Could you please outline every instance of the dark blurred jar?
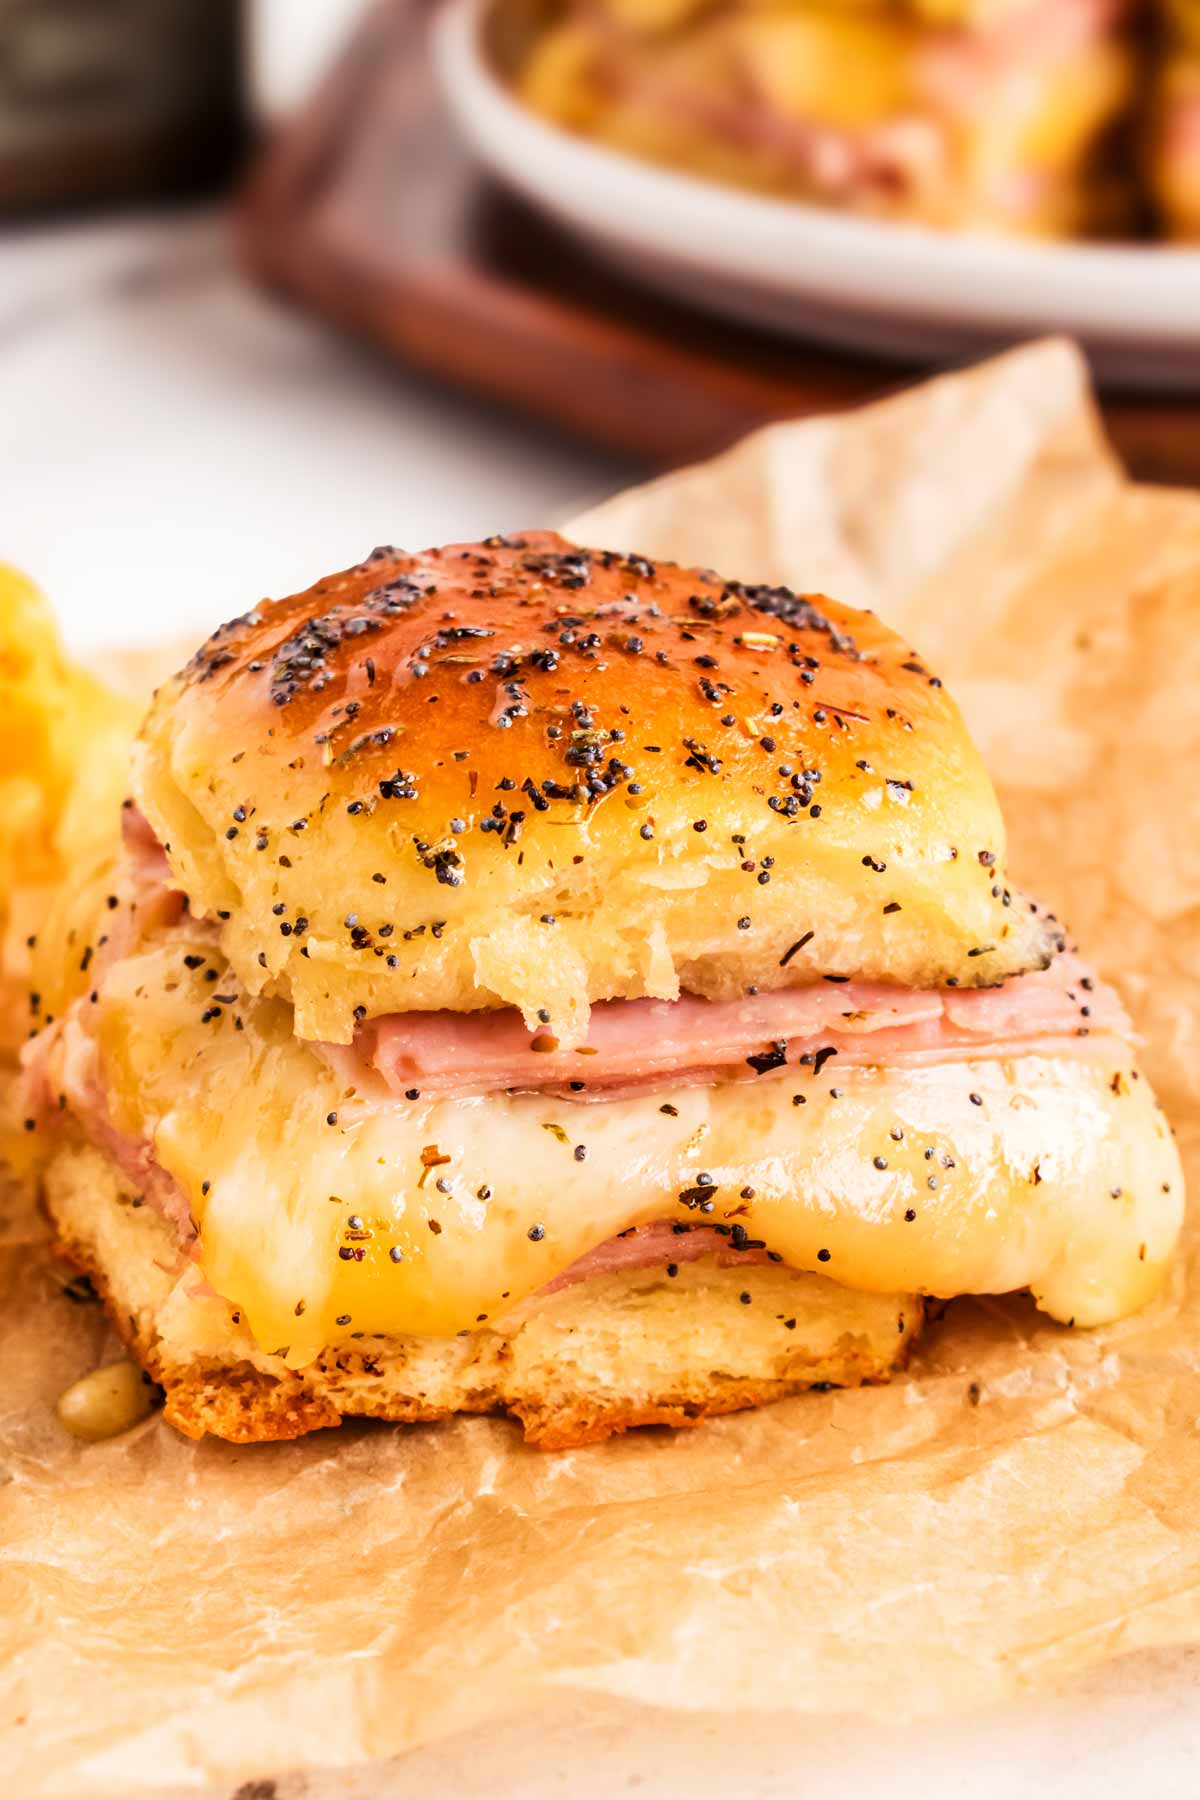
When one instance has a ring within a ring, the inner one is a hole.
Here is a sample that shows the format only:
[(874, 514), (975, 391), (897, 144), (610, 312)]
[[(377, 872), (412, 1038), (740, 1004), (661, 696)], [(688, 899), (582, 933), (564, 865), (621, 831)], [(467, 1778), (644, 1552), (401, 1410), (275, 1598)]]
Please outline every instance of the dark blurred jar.
[(0, 0), (0, 214), (60, 205), (180, 194), (215, 187), (230, 175), (243, 144), (246, 114), (242, 78), (242, 0)]

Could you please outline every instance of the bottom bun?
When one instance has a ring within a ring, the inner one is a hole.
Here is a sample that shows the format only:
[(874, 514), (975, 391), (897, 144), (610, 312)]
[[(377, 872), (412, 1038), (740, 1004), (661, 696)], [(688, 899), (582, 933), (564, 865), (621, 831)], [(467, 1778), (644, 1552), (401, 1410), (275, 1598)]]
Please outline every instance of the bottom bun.
[(208, 1433), (238, 1443), (290, 1439), (357, 1415), (404, 1422), (438, 1420), (460, 1412), (509, 1411), (522, 1421), (527, 1441), (547, 1449), (577, 1447), (642, 1424), (694, 1425), (707, 1416), (763, 1404), (817, 1385), (850, 1386), (885, 1380), (905, 1360), (925, 1318), (920, 1297), (853, 1292), (817, 1275), (773, 1264), (721, 1266), (712, 1257), (679, 1266), (676, 1276), (654, 1267), (597, 1275), (526, 1303), (507, 1320), (452, 1338), (364, 1335), (330, 1348), (300, 1371), (258, 1347), (231, 1305), (207, 1289), (196, 1266), (182, 1262), (168, 1226), (134, 1195), (113, 1165), (93, 1147), (70, 1142), (58, 1150), (45, 1175), (45, 1195), (64, 1255), (91, 1278), (124, 1341), (165, 1393), (166, 1420), (190, 1438)]

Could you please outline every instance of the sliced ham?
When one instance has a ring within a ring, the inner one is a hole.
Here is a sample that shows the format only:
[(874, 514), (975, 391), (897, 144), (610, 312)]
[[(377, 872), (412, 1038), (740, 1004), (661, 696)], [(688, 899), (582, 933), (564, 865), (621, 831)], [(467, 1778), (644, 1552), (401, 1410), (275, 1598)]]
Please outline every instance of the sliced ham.
[(1177, 104), (1169, 111), (1165, 146), (1169, 155), (1190, 158), (1194, 156), (1200, 157), (1200, 94)]
[(682, 1265), (710, 1258), (720, 1268), (784, 1261), (778, 1253), (771, 1253), (763, 1240), (753, 1238), (741, 1226), (695, 1226), (664, 1219), (627, 1229), (587, 1252), (550, 1281), (494, 1318), (495, 1328), (511, 1332), (536, 1312), (544, 1298), (588, 1280), (651, 1268), (665, 1275)]
[(713, 138), (758, 155), (771, 157), (832, 201), (849, 204), (881, 193), (894, 194), (916, 189), (924, 181), (935, 177), (945, 160), (944, 133), (934, 120), (907, 116), (888, 119), (853, 132), (821, 121), (785, 115), (748, 80), (745, 94), (728, 95), (698, 87), (651, 70), (630, 71), (618, 68), (609, 84), (649, 111), (656, 110), (686, 121)]
[[(592, 1010), (587, 1044), (569, 1052), (559, 1049), (551, 1027), (531, 1036), (518, 1011), (398, 1013), (365, 1023), (350, 1047), (314, 1046), (364, 1097), (463, 1096), (515, 1090), (602, 1101), (652, 1088), (819, 1073), (833, 1056), (837, 1067), (942, 1062), (1043, 1051), (1110, 1054), (1114, 1043), (1132, 1041), (1132, 1027), (1115, 993), (1097, 981), (1079, 957), (1064, 953), (1049, 967), (990, 989), (913, 991), (853, 980), (831, 980), (718, 1002), (688, 995), (675, 1002), (639, 1000), (600, 1002)], [(90, 1140), (114, 1161), (140, 1196), (172, 1226), (184, 1255), (199, 1259), (196, 1225), (181, 1187), (157, 1162), (151, 1142), (123, 1134), (111, 1115), (84, 1001), (77, 1001), (64, 1018), (31, 1041), (24, 1056), (29, 1110), (44, 1116), (65, 1101)], [(679, 1221), (662, 1220), (629, 1229), (588, 1252), (539, 1291), (544, 1295), (600, 1275), (714, 1259), (719, 1266), (768, 1261), (772, 1252), (735, 1222), (679, 1229)], [(153, 922), (171, 923), (186, 903), (172, 885), (166, 858), (142, 815), (129, 808), (123, 822), (128, 862), (123, 889), (134, 939)]]
[(593, 1277), (628, 1272), (645, 1267), (679, 1265), (713, 1257), (719, 1267), (783, 1260), (772, 1256), (764, 1243), (730, 1227), (680, 1225), (666, 1219), (629, 1229), (592, 1249), (538, 1291), (539, 1296), (548, 1295)]
[(518, 1012), (430, 1013), (391, 1014), (362, 1026), (349, 1050), (324, 1045), (323, 1054), (350, 1084), (372, 1074), (397, 1097), (475, 1094), (502, 1091), (546, 1091), (577, 1099), (612, 1099), (644, 1088), (812, 1070), (836, 1054), (839, 1067), (997, 1057), (1038, 1047), (1087, 1051), (1093, 1038), (1131, 1038), (1132, 1027), (1115, 993), (1097, 981), (1077, 956), (1063, 955), (1046, 971), (1030, 973), (994, 989), (910, 991), (857, 981), (797, 986), (721, 1003), (687, 995), (674, 1002), (641, 999), (598, 1003), (592, 1010), (587, 1045), (560, 1051), (550, 1028), (530, 1036)]
[(1052, 70), (1112, 35), (1129, 9), (1128, 0), (1057, 0), (1055, 5), (1026, 5), (1005, 14), (988, 28), (971, 30), (953, 29), (929, 33), (920, 57), (927, 92), (950, 112), (967, 118), (994, 99), (999, 84), (1015, 79), (1028, 81), (1030, 71)]
[(123, 808), (121, 818), (121, 831), (122, 841), (131, 875), (139, 888), (170, 884), (170, 870), (165, 851), (149, 821), (137, 806), (128, 801)]
[(22, 1055), (25, 1108), (41, 1122), (51, 1118), (63, 1100), (90, 1142), (111, 1159), (138, 1194), (172, 1227), (182, 1248), (194, 1252), (197, 1230), (187, 1200), (175, 1179), (160, 1166), (147, 1139), (124, 1134), (112, 1121), (100, 1069), (97, 1044), (79, 1020), (81, 1003), (75, 1003), (65, 1017), (30, 1040)]
[[(907, 104), (871, 121), (848, 127), (785, 110), (763, 86), (759, 72), (735, 42), (734, 69), (738, 78), (725, 87), (661, 71), (652, 52), (635, 61), (628, 53), (628, 34), (618, 26), (589, 14), (590, 27), (603, 33), (605, 53), (597, 78), (613, 95), (633, 105), (690, 123), (713, 138), (775, 159), (834, 203), (853, 204), (917, 194), (951, 178), (952, 137), (983, 108), (995, 107), (1007, 84), (1023, 92), (1032, 75), (1041, 79), (1112, 34), (1129, 8), (1129, 0), (1058, 0), (1050, 6), (1032, 2), (984, 26), (932, 28), (925, 32), (914, 65), (914, 92)], [(1034, 191), (1039, 171), (1031, 168), (1020, 173)]]
[(123, 959), (143, 936), (176, 923), (186, 909), (186, 896), (175, 886), (167, 858), (149, 823), (137, 808), (129, 804), (122, 812), (122, 840), (125, 854), (119, 878), (118, 906), (109, 914), (103, 940), (97, 943), (92, 978), (98, 981), (104, 969)]

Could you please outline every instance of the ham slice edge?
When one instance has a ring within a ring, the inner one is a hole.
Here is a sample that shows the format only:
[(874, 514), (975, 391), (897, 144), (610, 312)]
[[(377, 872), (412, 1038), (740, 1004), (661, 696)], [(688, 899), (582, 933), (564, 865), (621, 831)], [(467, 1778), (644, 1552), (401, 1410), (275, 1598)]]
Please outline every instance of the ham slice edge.
[(661, 1085), (685, 1085), (731, 1078), (750, 1079), (784, 1068), (802, 1072), (836, 1054), (839, 1067), (992, 1058), (1041, 1049), (1087, 1052), (1092, 1035), (1133, 1039), (1132, 1026), (1115, 992), (1094, 978), (1079, 957), (1064, 953), (1048, 969), (1013, 978), (997, 989), (911, 991), (856, 981), (785, 988), (722, 1003), (687, 995), (674, 1002), (643, 999), (602, 1002), (593, 1007), (586, 1046), (560, 1051), (549, 1027), (531, 1037), (516, 1010), (471, 1013), (415, 1012), (388, 1015), (364, 1024), (351, 1047), (319, 1046), (322, 1054), (349, 1083), (376, 1077), (392, 1096), (454, 1096), (507, 1091), (547, 1092), (573, 1099), (614, 1099)]
[[(537, 1048), (517, 1011), (393, 1014), (365, 1023), (350, 1046), (313, 1046), (350, 1080), (374, 1079), (392, 1096), (409, 1093), (460, 1095), (517, 1089), (604, 1100), (652, 1088), (821, 1067), (825, 1054), (837, 1054), (839, 1066), (947, 1061), (1069, 1049), (1086, 1055), (1114, 1037), (1134, 1042), (1133, 1028), (1117, 996), (1069, 952), (1046, 969), (1011, 979), (996, 989), (912, 991), (852, 980), (780, 989), (721, 1003), (685, 994), (679, 1001), (622, 1000), (597, 1003), (584, 1049), (561, 1053), (553, 1043)], [(180, 1186), (156, 1162), (150, 1142), (131, 1139), (114, 1127), (108, 1108), (94, 1042), (80, 1022), (78, 1002), (65, 1019), (28, 1044), (23, 1060), (31, 1105), (50, 1112), (49, 1063), (55, 1060), (64, 1093), (91, 1140), (109, 1156), (175, 1230), (185, 1257), (199, 1255), (195, 1224)], [(736, 1247), (732, 1236), (707, 1225), (682, 1232), (665, 1219), (628, 1230), (593, 1248), (537, 1292), (541, 1297), (600, 1274), (714, 1258), (719, 1266), (770, 1260), (766, 1246)], [(131, 884), (143, 923), (172, 924), (184, 906), (153, 833), (135, 808), (123, 820)]]

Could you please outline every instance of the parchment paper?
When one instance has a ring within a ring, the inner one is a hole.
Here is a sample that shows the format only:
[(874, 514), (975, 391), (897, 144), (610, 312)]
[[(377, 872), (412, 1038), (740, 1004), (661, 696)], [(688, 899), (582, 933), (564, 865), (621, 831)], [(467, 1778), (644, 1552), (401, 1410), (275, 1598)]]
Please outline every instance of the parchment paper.
[[(349, 1427), (284, 1446), (188, 1445), (155, 1419), (113, 1444), (83, 1447), (63, 1437), (50, 1410), (62, 1387), (115, 1350), (96, 1307), (71, 1303), (29, 1205), (15, 1192), (0, 1200), (0, 1758), (10, 1793), (126, 1794), (175, 1783), (227, 1793), (236, 1779), (331, 1763), (361, 1766), (460, 1727), (576, 1689), (672, 1708), (854, 1713), (895, 1722), (1040, 1689), (1124, 1651), (1200, 1640), (1200, 1276), (1193, 1231), (1169, 1292), (1142, 1317), (1080, 1335), (1041, 1321), (1025, 1300), (952, 1303), (905, 1375), (886, 1388), (808, 1396), (682, 1434), (646, 1433), (563, 1456), (526, 1451), (510, 1424), (479, 1419), (426, 1428)], [(1068, 917), (1149, 1038), (1142, 1060), (1178, 1126), (1196, 1191), (1200, 1176), (1200, 497), (1129, 486), (1104, 444), (1076, 353), (1055, 343), (1036, 346), (850, 416), (771, 428), (714, 462), (622, 496), (567, 528), (585, 541), (709, 564), (733, 575), (826, 590), (884, 612), (948, 679), (987, 754), (1008, 815), (1014, 874)]]

